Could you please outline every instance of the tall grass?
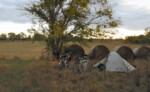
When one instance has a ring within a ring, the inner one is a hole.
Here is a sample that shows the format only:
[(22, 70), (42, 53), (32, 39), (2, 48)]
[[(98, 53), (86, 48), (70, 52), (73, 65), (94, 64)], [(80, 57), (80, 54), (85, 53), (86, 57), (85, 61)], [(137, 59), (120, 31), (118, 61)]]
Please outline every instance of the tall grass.
[[(41, 61), (39, 58), (41, 54), (41, 51), (44, 46), (43, 44), (37, 43), (32, 44), (32, 42), (13, 42), (15, 43), (9, 42), (2, 42), (0, 45), (0, 92), (149, 92), (149, 88), (150, 70), (149, 72), (150, 67), (148, 67), (150, 64), (148, 60), (136, 60), (130, 63), (136, 67), (136, 71), (134, 71), (130, 73), (108, 72), (99, 72), (98, 69), (93, 69), (93, 71), (92, 72), (88, 72), (78, 73), (72, 65), (68, 68), (60, 71), (58, 62), (48, 62), (41, 59)], [(130, 44), (126, 44), (120, 41), (109, 41), (105, 42), (99, 41), (92, 41), (94, 42), (89, 42), (87, 46), (82, 45), (87, 54), (90, 49), (90, 48), (96, 45), (101, 45), (99, 44), (105, 45), (111, 50), (116, 46), (120, 45), (124, 45), (128, 46), (132, 48), (138, 47), (139, 45)], [(73, 44), (71, 43), (67, 43), (67, 45)]]
[(147, 80), (150, 73), (147, 73), (147, 69), (149, 69), (150, 67), (146, 68), (149, 61), (141, 60), (135, 60), (133, 63), (137, 70), (130, 73), (109, 72), (99, 72), (98, 69), (94, 69), (92, 72), (88, 72), (78, 73), (74, 71), (73, 72), (72, 66), (66, 69), (60, 71), (59, 68), (58, 63), (50, 63), (45, 61), (41, 61), (15, 60), (0, 60), (0, 89), (3, 92), (147, 92), (148, 88), (148, 84)]

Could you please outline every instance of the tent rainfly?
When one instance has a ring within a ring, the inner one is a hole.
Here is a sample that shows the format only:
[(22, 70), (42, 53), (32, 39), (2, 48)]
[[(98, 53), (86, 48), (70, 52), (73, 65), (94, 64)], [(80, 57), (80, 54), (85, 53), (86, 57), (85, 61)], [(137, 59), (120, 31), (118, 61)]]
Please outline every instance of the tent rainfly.
[(97, 67), (101, 64), (105, 65), (105, 71), (118, 72), (130, 72), (135, 70), (136, 69), (125, 60), (117, 53), (115, 52), (111, 52), (108, 56), (96, 64), (92, 66), (95, 67)]

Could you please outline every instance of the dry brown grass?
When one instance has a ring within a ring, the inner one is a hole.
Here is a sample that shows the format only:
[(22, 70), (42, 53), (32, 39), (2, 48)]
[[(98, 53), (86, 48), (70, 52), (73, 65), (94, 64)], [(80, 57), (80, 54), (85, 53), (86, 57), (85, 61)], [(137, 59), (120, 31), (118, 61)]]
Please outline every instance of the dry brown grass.
[(34, 57), (38, 57), (36, 56), (40, 57), (41, 55), (42, 48), (44, 48), (44, 45), (43, 44), (38, 42), (32, 43), (31, 41), (27, 41), (23, 42), (22, 41), (10, 42), (4, 42), (2, 41), (0, 45), (0, 56), (4, 57), (2, 56), (4, 56), (8, 59), (13, 59), (13, 57), (17, 56), (25, 60), (28, 60)]
[(13, 59), (14, 60), (20, 60), (22, 59), (18, 56), (14, 56)]
[(25, 81), (22, 87), (24, 91), (25, 92), (29, 91), (34, 92), (50, 92), (48, 91), (57, 92), (146, 92), (147, 88), (147, 67), (148, 61), (144, 61), (136, 60), (132, 63), (136, 66), (137, 70), (130, 73), (109, 72), (100, 72), (96, 69), (93, 70), (93, 72), (84, 72), (80, 74), (76, 72), (73, 72), (72, 68), (71, 67), (67, 69), (60, 71), (59, 72), (58, 65), (59, 64), (49, 63), (49, 64), (45, 62), (46, 63), (40, 62), (42, 61), (32, 63), (28, 66), (26, 67), (25, 71), (25, 75), (26, 77), (24, 79)]
[(93, 71), (91, 72), (86, 71), (82, 73), (78, 73), (73, 66), (70, 66), (70, 67), (63, 70), (59, 70), (59, 66), (58, 62), (36, 61), (25, 61), (15, 60), (16, 62), (12, 60), (8, 60), (6, 61), (0, 60), (0, 79), (1, 77), (0, 86), (0, 90), (3, 90), (3, 92), (149, 92), (147, 91), (148, 85), (148, 76), (150, 75), (150, 71), (146, 71), (150, 69), (150, 67), (147, 67), (147, 65), (150, 65), (150, 61), (140, 60), (136, 60), (132, 62), (132, 65), (136, 66), (136, 71), (134, 71), (130, 73), (108, 72), (99, 72), (98, 69), (93, 69)]
[[(42, 50), (43, 49), (45, 45), (42, 43), (37, 42), (33, 43), (31, 41), (27, 41), (23, 42), (22, 41), (10, 42), (6, 42), (2, 41), (0, 45), (0, 58), (13, 59), (13, 57), (17, 56), (24, 60), (29, 60), (35, 58), (39, 58), (41, 56)], [(107, 41), (97, 41), (99, 40), (95, 41), (95, 40), (92, 42), (87, 42), (87, 45), (80, 44), (84, 49), (85, 53), (88, 54), (90, 50), (93, 46), (100, 45), (104, 45), (109, 48), (110, 51), (112, 51), (114, 47), (115, 48), (117, 46), (123, 45), (124, 46), (128, 46), (133, 49), (137, 47), (139, 47), (142, 45), (132, 44), (125, 43), (122, 41), (111, 41), (113, 40)], [(70, 46), (68, 45), (74, 44), (70, 42), (64, 45)], [(77, 44), (79, 44), (78, 42)], [(148, 47), (150, 47), (149, 45)]]
[(0, 64), (0, 72), (7, 72), (9, 67), (9, 64), (1, 63)]
[(7, 55), (3, 54), (0, 56), (1, 59), (6, 59), (7, 57)]
[[(148, 79), (150, 76), (150, 64), (150, 60), (138, 60), (138, 59), (132, 62), (131, 61), (132, 65), (136, 66), (136, 71), (134, 71), (130, 73), (108, 72), (99, 72), (98, 69), (93, 69), (92, 73), (87, 71), (82, 73), (77, 73), (75, 69), (77, 69), (72, 66), (68, 68), (60, 71), (58, 62), (48, 62), (40, 60), (39, 59), (43, 45), (39, 44), (40, 43), (31, 44), (31, 42), (27, 42), (21, 43), (23, 42), (7, 43), (7, 42), (0, 45), (0, 56), (6, 58), (4, 59), (0, 58), (0, 92), (147, 92), (148, 86)], [(99, 41), (95, 41), (91, 43), (88, 43), (88, 47), (82, 45), (87, 54), (89, 52), (90, 48), (97, 45), (101, 45), (101, 44), (106, 46), (112, 51), (113, 48), (117, 46), (123, 45), (128, 46), (132, 48), (138, 47), (141, 45), (130, 44), (126, 44), (122, 42), (118, 41), (111, 41), (103, 42)], [(20, 58), (21, 59), (14, 59), (12, 58), (16, 56)], [(30, 45), (28, 46), (24, 45), (26, 44)], [(25, 60), (27, 59), (33, 59), (31, 60)], [(73, 43), (69, 43), (67, 44), (71, 44)], [(73, 65), (73, 61), (72, 64), (70, 65)]]

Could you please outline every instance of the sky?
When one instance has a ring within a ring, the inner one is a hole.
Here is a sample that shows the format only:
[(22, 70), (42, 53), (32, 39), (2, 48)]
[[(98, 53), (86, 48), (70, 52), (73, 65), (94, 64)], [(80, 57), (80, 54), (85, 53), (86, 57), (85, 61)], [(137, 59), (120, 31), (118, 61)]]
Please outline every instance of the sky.
[[(119, 32), (116, 38), (124, 38), (125, 36), (136, 35), (144, 34), (144, 30), (145, 28), (150, 26), (150, 0), (110, 0), (117, 3), (117, 5), (115, 8), (115, 16), (119, 17), (121, 20), (122, 24), (118, 29)], [(32, 25), (31, 18), (25, 14), (25, 13), (20, 10), (21, 5), (27, 2), (32, 1), (30, 0), (0, 0), (0, 34), (3, 33), (13, 32), (18, 33), (23, 32), (27, 33), (27, 29), (31, 28)]]

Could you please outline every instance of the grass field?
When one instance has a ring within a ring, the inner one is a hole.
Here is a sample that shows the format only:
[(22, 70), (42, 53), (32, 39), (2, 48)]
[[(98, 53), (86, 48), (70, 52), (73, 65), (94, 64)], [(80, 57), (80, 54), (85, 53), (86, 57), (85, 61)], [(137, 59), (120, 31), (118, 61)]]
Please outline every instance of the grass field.
[(15, 57), (18, 57), (24, 60), (26, 60), (34, 58), (40, 57), (42, 49), (44, 48), (44, 44), (42, 43), (37, 42), (33, 43), (30, 41), (24, 41), (26, 42), (20, 41), (16, 41), (18, 42), (0, 42), (0, 56), (4, 58), (11, 59)]
[[(29, 60), (35, 58), (39, 58), (41, 55), (42, 50), (45, 46), (44, 43), (41, 43), (37, 42), (33, 43), (30, 41), (24, 41), (26, 42), (21, 41), (11, 42), (7, 42), (1, 41), (0, 44), (0, 57), (9, 59), (13, 59), (14, 57), (18, 57), (24, 60)], [(86, 54), (88, 54), (88, 53), (92, 47), (98, 45), (102, 45), (100, 44), (107, 46), (110, 50), (111, 51), (112, 51), (114, 47), (122, 45), (128, 46), (132, 48), (135, 48), (140, 46), (141, 45), (129, 44), (124, 43), (121, 41), (108, 41), (104, 42), (100, 41), (94, 41), (92, 42), (88, 42), (87, 45), (85, 45), (81, 44), (81, 45), (84, 49)], [(73, 44), (71, 43), (67, 43), (67, 45)]]
[[(80, 74), (75, 71), (77, 70), (74, 70), (73, 66), (71, 66), (67, 69), (60, 71), (59, 69), (58, 62), (50, 62), (42, 61), (38, 59), (41, 55), (41, 51), (43, 47), (44, 49), (44, 44), (40, 43), (37, 42), (32, 44), (33, 43), (29, 41), (25, 42), (21, 42), (17, 41), (18, 42), (1, 42), (0, 47), (0, 92), (150, 92), (150, 84), (149, 86), (150, 80), (150, 73), (149, 60), (136, 60), (131, 63), (136, 67), (137, 70), (130, 73), (105, 72), (99, 72), (96, 68), (95, 70), (94, 68), (92, 72), (85, 72)], [(103, 42), (99, 41), (95, 41), (87, 44), (89, 45), (87, 46), (83, 46), (87, 54), (91, 47), (100, 44), (106, 45), (111, 51), (114, 47), (122, 45), (130, 46), (132, 49), (141, 45), (129, 44), (124, 43), (121, 41), (109, 41)], [(67, 43), (69, 44), (67, 45), (71, 44), (73, 43)]]

